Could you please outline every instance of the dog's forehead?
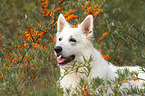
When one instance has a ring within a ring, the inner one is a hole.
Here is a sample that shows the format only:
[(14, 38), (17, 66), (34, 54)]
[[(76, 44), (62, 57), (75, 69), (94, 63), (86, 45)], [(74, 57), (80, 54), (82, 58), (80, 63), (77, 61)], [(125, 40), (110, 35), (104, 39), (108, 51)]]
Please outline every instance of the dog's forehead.
[(77, 37), (81, 35), (81, 30), (78, 28), (64, 28), (60, 35), (66, 37), (71, 37), (69, 36), (76, 37)]

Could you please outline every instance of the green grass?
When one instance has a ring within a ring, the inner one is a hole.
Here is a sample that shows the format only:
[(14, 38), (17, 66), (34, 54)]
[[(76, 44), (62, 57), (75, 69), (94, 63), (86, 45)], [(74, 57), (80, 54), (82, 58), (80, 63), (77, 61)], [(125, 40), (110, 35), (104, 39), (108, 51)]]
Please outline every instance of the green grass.
[[(107, 60), (115, 65), (120, 66), (126, 65), (131, 66), (138, 65), (145, 68), (145, 17), (144, 19), (145, 14), (144, 9), (145, 3), (141, 0), (138, 1), (134, 0), (127, 1), (125, 0), (120, 1), (112, 0), (76, 0), (64, 0), (61, 4), (57, 4), (59, 0), (49, 1), (48, 5), (47, 10), (51, 14), (51, 9), (53, 13), (57, 7), (64, 7), (64, 9), (55, 13), (51, 15), (47, 16), (43, 16), (43, 9), (41, 5), (43, 1), (35, 0), (21, 0), (23, 1), (15, 0), (1, 0), (0, 3), (0, 65), (0, 94), (3, 96), (11, 95), (9, 96), (18, 96), (22, 95), (27, 96), (61, 96), (63, 92), (56, 84), (59, 77), (59, 68), (57, 64), (53, 49), (55, 45), (54, 40), (57, 27), (53, 24), (55, 24), (60, 13), (65, 14), (71, 10), (75, 9), (75, 13), (71, 15), (77, 15), (78, 17), (77, 19), (73, 19), (68, 22), (75, 25), (83, 21), (84, 18), (89, 14), (94, 14), (99, 8), (103, 10), (96, 16), (94, 16), (94, 37), (93, 44), (96, 49), (102, 49), (102, 54), (106, 55), (108, 54), (111, 58), (111, 60)], [(25, 37), (24, 41), (20, 37), (26, 35), (26, 30), (29, 25), (33, 33), (34, 29), (40, 33), (46, 31), (47, 29), (48, 33), (40, 37), (36, 33), (33, 37), (31, 42)], [(89, 13), (80, 6), (84, 5), (84, 7), (86, 2), (88, 7), (95, 10)], [(110, 33), (102, 39), (100, 39), (105, 31)], [(25, 46), (23, 45), (28, 42), (28, 46), (18, 49), (19, 45)], [(94, 5), (99, 4), (98, 8), (94, 9)], [(32, 45), (32, 43), (38, 44), (38, 47)], [(36, 42), (37, 38), (42, 40)]]

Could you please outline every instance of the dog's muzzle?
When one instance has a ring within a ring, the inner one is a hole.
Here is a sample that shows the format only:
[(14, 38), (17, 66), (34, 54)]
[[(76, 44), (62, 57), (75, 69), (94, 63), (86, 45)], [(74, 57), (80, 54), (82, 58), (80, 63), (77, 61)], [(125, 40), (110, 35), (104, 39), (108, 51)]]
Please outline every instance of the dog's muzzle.
[(61, 46), (56, 46), (54, 49), (55, 53), (56, 51), (57, 58), (57, 62), (61, 65), (67, 64), (68, 63), (75, 59), (75, 55), (71, 55), (67, 57), (62, 56), (62, 54), (61, 54), (63, 49), (62, 48)]

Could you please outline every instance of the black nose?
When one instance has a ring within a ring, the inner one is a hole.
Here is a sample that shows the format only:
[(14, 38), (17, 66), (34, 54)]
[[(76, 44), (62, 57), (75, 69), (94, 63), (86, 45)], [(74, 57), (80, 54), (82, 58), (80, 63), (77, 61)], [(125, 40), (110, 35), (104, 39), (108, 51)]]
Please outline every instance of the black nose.
[(62, 51), (62, 47), (60, 46), (56, 46), (54, 49), (56, 53), (60, 53)]

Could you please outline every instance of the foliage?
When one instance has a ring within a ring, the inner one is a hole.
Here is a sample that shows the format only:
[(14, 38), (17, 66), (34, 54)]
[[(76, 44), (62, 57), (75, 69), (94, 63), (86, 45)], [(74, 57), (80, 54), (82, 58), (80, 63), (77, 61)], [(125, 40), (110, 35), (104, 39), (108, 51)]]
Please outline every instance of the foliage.
[[(144, 10), (145, 2), (142, 0), (123, 0), (119, 1), (113, 0), (53, 0), (20, 0), (1, 0), (0, 3), (0, 53), (0, 94), (4, 96), (9, 95), (17, 95), (15, 96), (24, 95), (37, 95), (44, 96), (42, 95), (54, 96), (52, 95), (61, 96), (63, 93), (61, 88), (57, 87), (56, 83), (59, 77), (59, 69), (56, 62), (53, 50), (55, 42), (55, 35), (57, 27), (56, 25), (58, 16), (61, 12), (65, 16), (66, 20), (72, 24), (72, 27), (77, 27), (78, 23), (83, 21), (83, 20), (88, 14), (92, 14), (94, 17), (94, 38), (93, 42), (94, 46), (102, 52), (102, 56), (110, 62), (114, 64), (119, 66), (128, 65), (138, 65), (145, 68), (145, 14)], [(100, 93), (93, 93), (89, 88), (82, 90), (82, 95), (86, 92), (94, 94), (100, 94), (104, 91), (100, 89)], [(96, 81), (102, 83), (100, 78), (97, 78), (92, 81), (92, 85)], [(135, 92), (136, 88), (132, 88), (129, 92)], [(139, 90), (140, 93), (145, 93), (143, 90)], [(122, 73), (118, 72), (119, 76), (123, 75)], [(92, 88), (96, 88), (93, 85)], [(87, 72), (84, 73), (87, 74)]]
[[(130, 72), (128, 69), (118, 70), (117, 70), (116, 74), (119, 76), (114, 78), (116, 79), (111, 79), (105, 80), (101, 78), (97, 77), (98, 78), (92, 78), (90, 77), (91, 67), (90, 63), (92, 62), (93, 58), (94, 57), (90, 57), (89, 60), (86, 60), (84, 56), (84, 62), (73, 61), (75, 62), (73, 64), (69, 64), (69, 66), (63, 68), (65, 71), (60, 80), (65, 76), (68, 74), (77, 73), (85, 74), (83, 79), (82, 77), (81, 79), (78, 88), (74, 89), (76, 90), (70, 89), (65, 89), (68, 91), (66, 91), (68, 96), (72, 95), (76, 96), (88, 96), (92, 95), (93, 96), (97, 96), (101, 95), (104, 96), (108, 95), (111, 96), (116, 95), (114, 96), (131, 95), (144, 95), (145, 88), (141, 89), (140, 89), (136, 86), (135, 85), (134, 87), (132, 83), (141, 80), (138, 77), (138, 73), (134, 71)], [(71, 90), (75, 91), (72, 94)], [(127, 87), (124, 87), (125, 86)]]

